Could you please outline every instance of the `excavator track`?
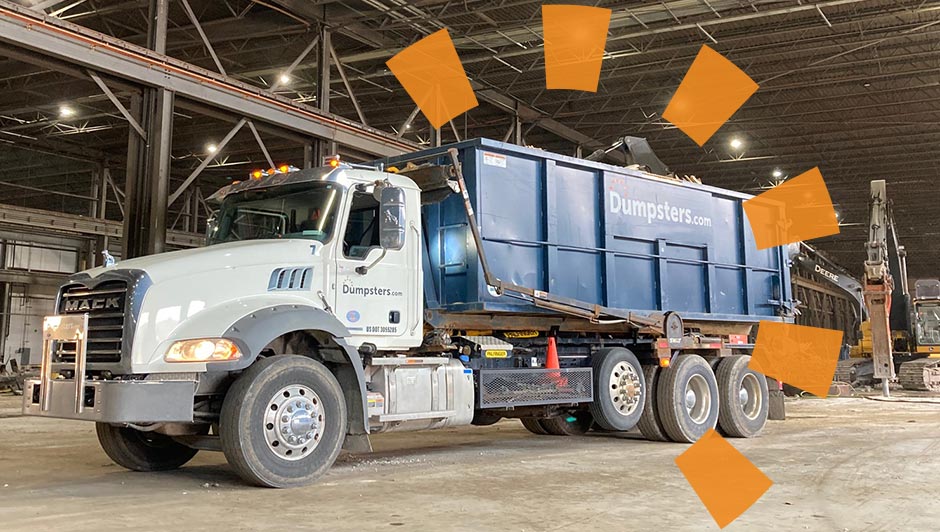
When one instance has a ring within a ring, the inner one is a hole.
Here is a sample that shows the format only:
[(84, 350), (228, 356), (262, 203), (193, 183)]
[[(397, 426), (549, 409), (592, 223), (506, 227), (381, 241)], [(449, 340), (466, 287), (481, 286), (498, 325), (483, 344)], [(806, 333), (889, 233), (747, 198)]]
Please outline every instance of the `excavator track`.
[(901, 363), (898, 375), (899, 382), (904, 389), (909, 390), (940, 392), (940, 358), (925, 358)]
[(874, 366), (871, 358), (851, 358), (844, 360), (840, 360), (837, 365), (833, 379), (834, 382), (839, 382), (846, 383), (854, 387), (863, 386), (871, 386), (874, 382)]

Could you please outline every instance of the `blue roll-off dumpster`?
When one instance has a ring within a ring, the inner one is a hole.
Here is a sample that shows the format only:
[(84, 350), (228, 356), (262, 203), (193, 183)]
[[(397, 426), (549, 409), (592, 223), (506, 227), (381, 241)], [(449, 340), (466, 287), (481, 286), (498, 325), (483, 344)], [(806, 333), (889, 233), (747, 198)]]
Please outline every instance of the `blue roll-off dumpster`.
[[(490, 270), (501, 280), (575, 300), (638, 313), (677, 312), (688, 322), (750, 322), (785, 319), (792, 296), (785, 248), (758, 249), (742, 206), (750, 195), (647, 173), (638, 169), (614, 166), (485, 139), (476, 139), (380, 161), (388, 166), (403, 166), (409, 161), (436, 161), (446, 165), (448, 148), (456, 148), (478, 224)], [(443, 201), (424, 206), (424, 230), (428, 247), (425, 284), (429, 309), (477, 313), (523, 313), (536, 311), (528, 301), (496, 294), (485, 282), (461, 197), (456, 193)]]

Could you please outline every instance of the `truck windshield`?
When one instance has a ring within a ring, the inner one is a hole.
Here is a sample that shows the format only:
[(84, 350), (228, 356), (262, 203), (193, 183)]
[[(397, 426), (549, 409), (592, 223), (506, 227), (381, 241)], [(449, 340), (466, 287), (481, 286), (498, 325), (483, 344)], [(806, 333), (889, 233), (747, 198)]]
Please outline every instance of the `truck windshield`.
[(920, 345), (940, 345), (940, 302), (936, 303), (920, 303), (916, 305), (916, 327), (917, 343)]
[(305, 183), (297, 186), (248, 190), (226, 197), (215, 217), (209, 220), (207, 231), (208, 245), (243, 240), (294, 238), (314, 240), (326, 243), (332, 236), (343, 188), (331, 183)]

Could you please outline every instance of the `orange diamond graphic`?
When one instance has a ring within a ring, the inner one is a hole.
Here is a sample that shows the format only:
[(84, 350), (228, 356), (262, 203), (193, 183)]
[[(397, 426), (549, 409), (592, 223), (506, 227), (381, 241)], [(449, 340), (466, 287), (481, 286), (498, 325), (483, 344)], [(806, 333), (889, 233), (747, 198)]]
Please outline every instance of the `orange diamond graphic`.
[(843, 337), (842, 331), (767, 321), (760, 321), (756, 343), (748, 368), (801, 389), (820, 397), (826, 397), (836, 368)]
[(395, 55), (386, 64), (421, 110), (433, 127), (439, 128), (457, 116), (477, 106), (478, 102), (458, 56), (452, 40), (447, 29), (443, 29), (424, 38)]
[(757, 248), (762, 249), (840, 233), (837, 217), (826, 185), (818, 168), (814, 168), (794, 178), (745, 202), (744, 208), (755, 238)]
[(546, 82), (546, 89), (569, 89), (596, 92), (600, 74), (611, 14), (611, 9), (574, 5), (542, 5)]
[(760, 498), (770, 487), (773, 483), (769, 478), (714, 430), (710, 430), (674, 461), (720, 528), (724, 528), (742, 514)]
[(707, 46), (703, 45), (662, 116), (675, 125), (701, 146), (737, 111), (759, 87), (749, 76), (720, 54)]

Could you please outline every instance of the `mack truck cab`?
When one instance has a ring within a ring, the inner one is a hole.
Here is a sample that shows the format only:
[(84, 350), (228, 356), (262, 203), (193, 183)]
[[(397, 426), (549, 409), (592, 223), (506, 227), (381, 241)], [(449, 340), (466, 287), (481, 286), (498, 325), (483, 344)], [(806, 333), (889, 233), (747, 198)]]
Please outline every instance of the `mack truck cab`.
[[(528, 431), (545, 435), (582, 434), (593, 427), (620, 432), (638, 427), (651, 440), (692, 442), (720, 424), (727, 434), (740, 437), (757, 436), (767, 419), (769, 400), (766, 379), (748, 368), (748, 332), (757, 319), (756, 308), (770, 318), (780, 303), (768, 290), (765, 305), (756, 294), (769, 284), (754, 284), (749, 306), (755, 314), (698, 314), (701, 324), (686, 325), (677, 312), (640, 312), (606, 306), (496, 277), (486, 259), (480, 229), (494, 227), (490, 221), (479, 225), (455, 147), (430, 153), (436, 163), (404, 166), (402, 173), (332, 161), (329, 166), (289, 172), (274, 171), (224, 187), (208, 199), (219, 206), (207, 226), (207, 247), (123, 260), (73, 275), (59, 291), (55, 315), (44, 319), (41, 378), (26, 382), (23, 409), (27, 415), (93, 421), (102, 450), (116, 463), (137, 472), (180, 468), (200, 450), (221, 451), (243, 480), (265, 487), (290, 487), (311, 483), (330, 467), (341, 450), (371, 451), (370, 433), (491, 424), (504, 417), (520, 418)], [(772, 249), (759, 275), (786, 280), (786, 262)], [(509, 155), (481, 154), (499, 169), (513, 169), (512, 152), (525, 149), (485, 141)], [(664, 189), (693, 186), (636, 172), (629, 179)], [(607, 215), (588, 210), (590, 203), (571, 202), (579, 218)], [(496, 266), (504, 270), (519, 261), (505, 251)], [(464, 145), (466, 161), (478, 156), (478, 141)], [(598, 177), (618, 168), (595, 164)], [(505, 192), (533, 197), (515, 184)], [(527, 150), (526, 160), (545, 156), (541, 151)], [(695, 234), (679, 226), (676, 239)], [(446, 200), (453, 210), (433, 209)]]
[[(386, 396), (366, 391), (367, 378), (377, 381), (396, 360), (383, 361), (378, 353), (403, 351), (420, 345), (423, 335), (420, 254), (420, 191), (413, 181), (403, 176), (343, 164), (234, 183), (213, 195), (220, 209), (208, 224), (207, 247), (131, 259), (77, 274), (61, 289), (57, 304), (60, 314), (45, 319), (42, 379), (27, 384), (26, 414), (95, 421), (102, 448), (116, 463), (134, 470), (160, 470), (181, 466), (201, 448), (221, 449), (241, 475), (260, 485), (287, 486), (308, 481), (330, 466), (348, 435), (348, 446), (369, 445), (364, 435), (407, 422), (424, 427), (469, 422), (473, 414), (472, 396), (463, 395), (453, 382), (470, 378), (448, 359), (409, 359), (409, 375), (400, 379), (440, 388), (426, 406), (427, 416), (412, 411), (406, 419), (369, 417), (369, 408), (380, 410)], [(361, 351), (374, 355), (370, 377), (365, 376)]]

